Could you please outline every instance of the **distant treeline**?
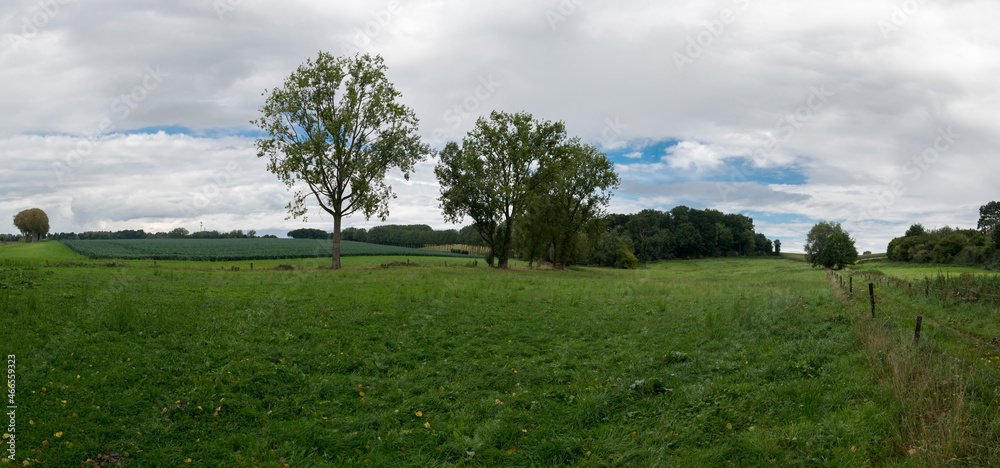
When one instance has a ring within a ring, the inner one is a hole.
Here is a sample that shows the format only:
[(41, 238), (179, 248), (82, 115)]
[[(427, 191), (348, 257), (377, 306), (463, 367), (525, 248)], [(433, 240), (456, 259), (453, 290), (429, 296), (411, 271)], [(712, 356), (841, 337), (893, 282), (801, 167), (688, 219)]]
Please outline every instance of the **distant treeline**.
[(23, 237), (19, 234), (0, 234), (0, 242), (19, 242), (22, 238)]
[(980, 217), (976, 229), (964, 229), (945, 227), (939, 229), (927, 230), (920, 224), (911, 225), (903, 236), (893, 239), (887, 246), (888, 260), (919, 263), (950, 263), (989, 266), (994, 269), (1000, 266), (1000, 230), (1000, 202), (992, 201), (980, 207)]
[[(341, 240), (361, 242), (384, 245), (405, 246), (424, 246), (462, 244), (478, 246), (483, 245), (482, 239), (471, 225), (460, 230), (451, 229), (445, 230), (435, 230), (427, 225), (384, 225), (367, 229), (363, 228), (349, 227), (342, 230), (341, 235)], [(289, 237), (301, 239), (330, 239), (332, 233), (316, 229), (298, 229), (288, 233)]]
[(906, 262), (923, 263), (950, 263), (974, 265), (995, 261), (996, 251), (994, 241), (987, 235), (977, 230), (946, 227), (932, 230), (925, 230), (921, 224), (912, 225), (904, 236), (893, 239), (887, 246), (887, 256), (889, 260)]
[[(659, 260), (705, 258), (710, 257), (777, 255), (780, 251), (780, 241), (768, 239), (764, 234), (756, 233), (752, 218), (739, 214), (725, 214), (713, 209), (699, 210), (681, 205), (666, 212), (648, 209), (632, 215), (614, 214), (607, 217), (607, 234), (611, 239), (602, 241), (606, 245), (623, 243), (630, 248), (641, 263)], [(602, 258), (607, 256), (597, 255)]]
[[(187, 238), (202, 239), (251, 238), (258, 238), (254, 229), (245, 233), (241, 230), (235, 230), (228, 232), (220, 232), (215, 230), (190, 233), (186, 228), (177, 228), (167, 232), (147, 233), (143, 230), (97, 231), (88, 231), (77, 234), (73, 232), (50, 234), (47, 238), (57, 240), (114, 240), (137, 239), (156, 239), (160, 238), (167, 239)], [(273, 235), (258, 236), (265, 238), (278, 238)]]

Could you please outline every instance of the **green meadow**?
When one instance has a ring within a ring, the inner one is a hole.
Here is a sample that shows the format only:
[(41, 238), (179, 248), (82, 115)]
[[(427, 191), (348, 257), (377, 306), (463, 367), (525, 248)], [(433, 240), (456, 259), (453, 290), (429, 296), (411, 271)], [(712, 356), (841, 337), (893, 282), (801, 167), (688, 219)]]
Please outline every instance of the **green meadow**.
[[(0, 246), (0, 354), (16, 356), (16, 464), (56, 466), (238, 466), (901, 466), (990, 465), (999, 455), (996, 387), (911, 344), (903, 327), (891, 327), (866, 315), (861, 297), (850, 298), (827, 272), (788, 258), (721, 259), (659, 263), (637, 270), (576, 268), (565, 271), (518, 268), (501, 272), (462, 258), (345, 257), (345, 270), (323, 269), (328, 259), (256, 262), (253, 269), (209, 262), (93, 261), (77, 256), (59, 243)], [(906, 392), (908, 382), (929, 386), (926, 393)]]

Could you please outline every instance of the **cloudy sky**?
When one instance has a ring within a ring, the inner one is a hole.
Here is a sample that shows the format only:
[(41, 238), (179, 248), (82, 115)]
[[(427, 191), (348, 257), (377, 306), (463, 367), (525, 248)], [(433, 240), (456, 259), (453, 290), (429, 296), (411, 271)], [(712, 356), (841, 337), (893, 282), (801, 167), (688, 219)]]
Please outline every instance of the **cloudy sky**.
[[(531, 112), (536, 118), (565, 121), (569, 133), (604, 148), (624, 180), (609, 211), (626, 213), (684, 205), (749, 215), (763, 234), (782, 240), (786, 251), (800, 251), (806, 231), (818, 220), (840, 221), (857, 240), (859, 250), (881, 251), (910, 225), (976, 227), (979, 205), (999, 198), (1000, 77), (1000, 2), (981, 0), (892, 0), (790, 1), (740, 0), (599, 2), (594, 0), (414, 1), (76, 0), (3, 0), (0, 13), (0, 217), (9, 220), (20, 210), (38, 206), (49, 214), (53, 232), (132, 229), (164, 231), (177, 227), (283, 233), (301, 226), (332, 230), (332, 219), (315, 208), (307, 223), (284, 219), (290, 195), (254, 152), (255, 127), (263, 92), (280, 84), (296, 67), (322, 50), (339, 55), (367, 52), (384, 56), (391, 79), (420, 120), (420, 133), (433, 148), (466, 135), (478, 117), (494, 110)], [(408, 182), (390, 175), (398, 199), (391, 202), (389, 223), (446, 226), (439, 209), (432, 161), (427, 161)], [(354, 217), (344, 226), (372, 227), (382, 222)]]

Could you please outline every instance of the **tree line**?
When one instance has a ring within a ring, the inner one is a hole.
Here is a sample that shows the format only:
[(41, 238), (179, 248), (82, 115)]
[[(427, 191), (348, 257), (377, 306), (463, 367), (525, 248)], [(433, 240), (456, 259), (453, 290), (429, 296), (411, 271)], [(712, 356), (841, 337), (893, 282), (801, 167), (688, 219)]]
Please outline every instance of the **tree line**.
[(965, 229), (946, 227), (928, 230), (921, 224), (912, 224), (902, 237), (897, 237), (890, 241), (887, 247), (887, 257), (894, 261), (921, 263), (953, 263), (973, 265), (1000, 265), (1000, 230), (1000, 202), (992, 201), (980, 207), (980, 217), (976, 229)]
[(624, 244), (632, 250), (639, 261), (646, 262), (659, 260), (704, 258), (708, 257), (780, 255), (781, 240), (770, 240), (764, 235), (755, 231), (753, 219), (741, 214), (726, 214), (712, 209), (700, 210), (681, 205), (666, 212), (648, 209), (632, 215), (615, 214), (608, 216), (604, 245)]
[[(148, 233), (141, 229), (137, 230), (102, 231), (89, 231), (78, 233), (71, 232), (50, 234), (47, 238), (57, 240), (113, 240), (136, 239), (178, 239), (182, 238), (203, 239), (253, 238), (258, 238), (256, 230), (250, 230), (245, 233), (241, 230), (234, 230), (227, 232), (222, 232), (215, 230), (205, 230), (192, 233), (183, 227), (179, 227), (167, 232)], [(273, 235), (264, 235), (263, 238), (278, 238)]]

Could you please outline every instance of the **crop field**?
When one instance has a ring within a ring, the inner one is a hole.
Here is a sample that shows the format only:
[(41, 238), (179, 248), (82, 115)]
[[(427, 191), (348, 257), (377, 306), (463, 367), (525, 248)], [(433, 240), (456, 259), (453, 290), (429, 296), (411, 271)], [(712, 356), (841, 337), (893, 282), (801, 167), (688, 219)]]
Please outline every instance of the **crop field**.
[[(426, 265), (332, 271), (310, 268), (226, 271), (169, 266), (44, 263), (11, 246), (0, 250), (0, 353), (14, 359), (18, 462), (51, 466), (113, 466), (113, 461), (146, 466), (631, 466), (902, 466), (989, 465), (1000, 456), (1000, 417), (996, 384), (979, 377), (992, 363), (970, 371), (910, 344), (904, 329), (868, 318), (862, 297), (848, 297), (834, 275), (782, 257), (668, 262), (633, 271), (585, 268), (562, 271)], [(963, 348), (962, 341), (933, 333), (927, 339), (951, 351)], [(901, 305), (886, 305), (890, 313), (905, 313)]]
[[(292, 239), (144, 239), (122, 240), (68, 240), (63, 242), (78, 254), (94, 259), (151, 260), (181, 260), (224, 261), (327, 257), (332, 253), (332, 241), (326, 240)], [(341, 256), (449, 256), (466, 258), (467, 256), (450, 253), (347, 241), (341, 241)]]

